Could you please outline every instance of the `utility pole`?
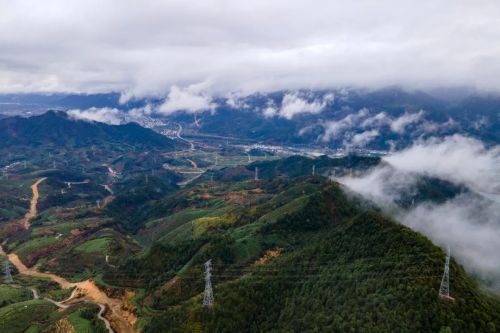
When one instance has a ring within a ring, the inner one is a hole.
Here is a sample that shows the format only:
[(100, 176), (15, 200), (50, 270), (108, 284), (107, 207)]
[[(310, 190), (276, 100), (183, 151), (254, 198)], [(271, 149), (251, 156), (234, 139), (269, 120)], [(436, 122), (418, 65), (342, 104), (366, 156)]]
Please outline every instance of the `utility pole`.
[(213, 306), (214, 300), (212, 287), (211, 280), (211, 259), (204, 264), (205, 270), (205, 289), (204, 293), (203, 306), (208, 307), (209, 307)]
[(442, 278), (440, 287), (439, 292), (439, 297), (445, 300), (455, 300), (450, 296), (449, 281), (449, 266), (451, 254), (450, 248), (448, 245), (447, 250), (447, 254), (445, 262), (444, 272)]
[(8, 260), (5, 260), (4, 267), (5, 274), (4, 281), (7, 284), (13, 283), (13, 279), (11, 275), (10, 264)]
[(258, 167), (255, 167), (255, 173), (254, 180), (257, 181), (259, 180), (259, 176), (258, 171), (259, 171)]

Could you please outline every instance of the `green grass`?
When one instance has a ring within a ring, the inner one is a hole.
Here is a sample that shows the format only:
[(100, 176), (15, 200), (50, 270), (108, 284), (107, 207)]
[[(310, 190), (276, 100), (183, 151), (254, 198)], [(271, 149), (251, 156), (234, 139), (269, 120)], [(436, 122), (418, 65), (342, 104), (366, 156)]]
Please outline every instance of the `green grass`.
[(62, 234), (65, 235), (69, 234), (71, 230), (78, 228), (82, 226), (82, 223), (70, 222), (66, 223), (60, 223), (55, 225), (51, 227), (54, 231)]
[(193, 235), (192, 234), (192, 227), (191, 223), (185, 223), (159, 239), (160, 242), (165, 243), (174, 243), (180, 241), (188, 240), (192, 239)]
[(1, 330), (2, 332), (17, 333), (25, 332), (26, 329), (36, 323), (45, 324), (49, 322), (51, 313), (58, 309), (55, 305), (45, 300), (31, 300), (29, 301), (19, 302), (0, 308), (0, 316)]
[(68, 319), (73, 326), (75, 330), (75, 333), (82, 333), (91, 332), (92, 330), (92, 324), (90, 320), (86, 319), (81, 316), (81, 311), (75, 311), (68, 316)]
[(39, 237), (30, 240), (21, 244), (17, 247), (16, 247), (15, 251), (22, 260), (26, 258), (30, 254), (48, 246), (58, 243), (60, 241), (54, 237)]
[(111, 241), (111, 238), (107, 237), (102, 237), (104, 238), (99, 238), (90, 240), (81, 244), (75, 248), (75, 250), (86, 253), (102, 253), (106, 251), (108, 246)]
[(66, 289), (52, 290), (48, 291), (42, 296), (48, 297), (54, 300), (58, 301), (62, 301), (70, 297), (71, 294), (73, 290), (73, 288), (68, 288), (70, 289)]
[(6, 306), (6, 305), (19, 302), (26, 301), (32, 299), (32, 295), (31, 291), (25, 288), (15, 288), (10, 286), (4, 285), (0, 285), (0, 307)]
[(29, 327), (24, 333), (37, 333), (41, 332), (41, 330), (39, 326), (40, 325), (33, 325)]
[(306, 195), (293, 200), (290, 202), (260, 217), (257, 221), (259, 223), (270, 223), (274, 222), (285, 214), (290, 214), (304, 208), (308, 201), (310, 195)]
[(246, 236), (246, 237), (239, 239), (235, 241), (235, 251), (236, 257), (238, 261), (244, 261), (248, 259), (257, 257), (262, 250), (262, 247), (259, 239), (251, 235)]
[(205, 232), (211, 228), (215, 228), (226, 225), (231, 225), (236, 221), (237, 217), (236, 215), (225, 214), (221, 216), (207, 217), (202, 217), (193, 221), (194, 231), (194, 237), (198, 237), (205, 233)]
[(138, 239), (143, 242), (146, 242), (159, 239), (163, 236), (169, 233), (182, 225), (191, 221), (207, 215), (213, 212), (213, 209), (186, 209), (165, 218), (154, 220), (147, 223), (146, 225), (148, 229), (145, 233), (137, 236)]

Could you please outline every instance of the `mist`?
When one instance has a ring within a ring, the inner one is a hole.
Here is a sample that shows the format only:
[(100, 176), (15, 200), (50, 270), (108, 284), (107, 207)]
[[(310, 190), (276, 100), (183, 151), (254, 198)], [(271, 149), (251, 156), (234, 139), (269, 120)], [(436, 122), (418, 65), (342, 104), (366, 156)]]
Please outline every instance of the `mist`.
[[(418, 142), (409, 148), (385, 157), (380, 165), (360, 176), (337, 179), (349, 189), (372, 201), (401, 223), (427, 236), (436, 244), (444, 248), (449, 245), (453, 256), (470, 271), (476, 274), (495, 288), (500, 289), (500, 228), (500, 151), (498, 146), (487, 147), (480, 141), (466, 137), (457, 135), (439, 139), (434, 139)], [(416, 190), (415, 186), (421, 177), (435, 177), (469, 189), (441, 203), (422, 201), (406, 209), (396, 204), (405, 195), (412, 195)]]

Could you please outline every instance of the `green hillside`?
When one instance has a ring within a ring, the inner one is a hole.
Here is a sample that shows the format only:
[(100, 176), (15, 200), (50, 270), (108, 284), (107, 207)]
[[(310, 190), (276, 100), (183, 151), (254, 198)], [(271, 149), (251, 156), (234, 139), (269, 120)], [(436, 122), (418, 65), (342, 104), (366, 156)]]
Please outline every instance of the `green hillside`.
[[(148, 323), (143, 332), (306, 332), (496, 332), (500, 325), (500, 303), (483, 292), (458, 263), (452, 260), (450, 273), (452, 302), (439, 299), (438, 293), (445, 257), (443, 251), (421, 235), (399, 224), (380, 213), (363, 209), (345, 195), (339, 185), (317, 177), (255, 181), (219, 183), (210, 188), (199, 186), (175, 193), (178, 205), (171, 205), (172, 217), (149, 224), (141, 232), (146, 240), (149, 227), (153, 233), (163, 232), (146, 252), (126, 262), (115, 272), (108, 272), (104, 280), (116, 281), (118, 276), (126, 275), (144, 288), (144, 293), (137, 299), (138, 309)], [(211, 310), (203, 307), (203, 262), (212, 258), (215, 305)], [(237, 194), (245, 197), (245, 205), (233, 205)]]
[[(117, 298), (138, 317), (136, 328), (143, 332), (495, 332), (500, 330), (500, 301), (482, 289), (452, 257), (450, 270), (451, 302), (440, 299), (438, 294), (445, 258), (443, 251), (422, 235), (403, 226), (384, 215), (371, 203), (350, 195), (341, 184), (324, 177), (334, 171), (339, 177), (348, 173), (359, 173), (379, 163), (379, 159), (352, 156), (340, 159), (295, 157), (255, 162), (251, 165), (210, 169), (193, 182), (181, 184), (183, 178), (173, 169), (147, 170), (152, 164), (161, 164), (160, 153), (136, 152), (108, 161), (117, 170), (125, 158), (120, 176), (112, 181), (106, 167), (99, 163), (92, 169), (71, 172), (46, 169), (2, 181), (5, 187), (17, 188), (17, 194), (26, 201), (30, 184), (42, 174), (49, 178), (41, 184), (38, 216), (32, 220), (30, 230), (19, 230), (14, 221), (4, 222), (0, 234), (6, 253), (15, 252), (27, 266), (56, 274), (73, 282), (91, 279), (107, 294)], [(70, 296), (71, 289), (61, 290), (55, 282), (27, 277), (13, 269), (14, 285), (1, 287), (0, 322), (8, 324), (8, 332), (38, 331), (49, 332), (60, 326), (72, 326), (77, 330), (103, 331), (103, 323), (96, 317), (98, 306), (83, 303), (61, 312), (43, 300), (44, 296), (61, 301)], [(402, 196), (399, 205), (405, 207), (416, 201), (443, 202), (467, 190), (438, 179), (422, 177), (408, 196)], [(211, 259), (215, 304), (212, 308), (203, 308), (204, 264)], [(35, 288), (41, 296), (40, 300), (32, 300), (30, 288)], [(94, 201), (99, 198), (109, 200), (103, 207), (97, 207)], [(260, 169), (260, 180), (252, 179), (255, 166)], [(35, 315), (30, 318), (25, 306), (33, 307)], [(112, 188), (112, 194), (102, 186), (108, 181)], [(310, 175), (313, 165), (317, 175)]]

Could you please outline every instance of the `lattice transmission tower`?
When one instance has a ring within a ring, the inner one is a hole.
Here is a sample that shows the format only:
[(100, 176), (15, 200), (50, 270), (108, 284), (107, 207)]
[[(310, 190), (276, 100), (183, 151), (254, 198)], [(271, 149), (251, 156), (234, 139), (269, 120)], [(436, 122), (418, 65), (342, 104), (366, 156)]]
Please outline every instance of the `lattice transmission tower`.
[(204, 264), (205, 270), (205, 289), (204, 294), (203, 305), (206, 307), (210, 307), (213, 305), (214, 301), (212, 286), (211, 281), (211, 259)]
[(442, 278), (439, 291), (439, 297), (445, 300), (455, 300), (450, 296), (449, 277), (449, 267), (451, 255), (450, 247), (448, 245), (447, 250), (447, 254), (445, 262), (444, 272)]
[(13, 283), (13, 277), (12, 279), (10, 264), (8, 260), (5, 260), (4, 267), (4, 271), (5, 275), (4, 278), (4, 282), (7, 284)]

